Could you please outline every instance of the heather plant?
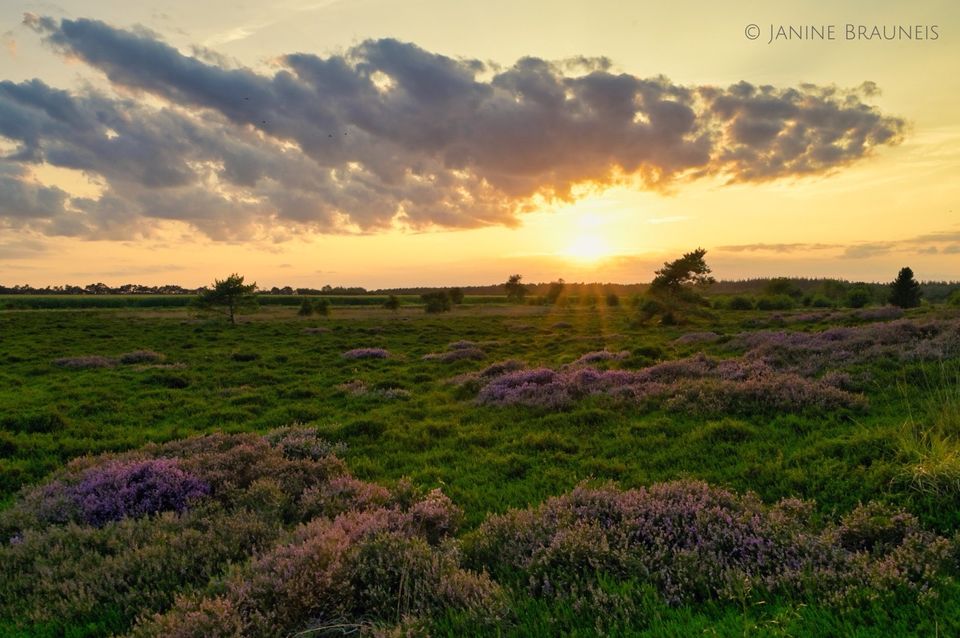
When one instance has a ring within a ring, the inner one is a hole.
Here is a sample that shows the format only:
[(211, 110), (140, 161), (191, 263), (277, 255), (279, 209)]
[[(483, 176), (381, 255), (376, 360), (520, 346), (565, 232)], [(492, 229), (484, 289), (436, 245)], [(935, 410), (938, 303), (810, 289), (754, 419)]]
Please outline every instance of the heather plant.
[[(300, 631), (310, 633), (337, 628), (358, 631), (375, 626), (396, 624), (407, 617), (428, 616), (453, 609), (471, 616), (477, 624), (494, 625), (504, 615), (504, 600), (497, 585), (487, 577), (463, 570), (454, 546), (447, 541), (456, 512), (446, 500), (431, 494), (426, 501), (414, 502), (410, 509), (376, 507), (343, 513), (332, 519), (319, 517), (296, 529), (288, 542), (279, 545), (231, 575), (219, 593), (209, 597), (181, 598), (169, 612), (143, 620), (132, 636), (204, 636), (212, 613), (217, 624), (243, 628), (243, 635), (270, 637)], [(428, 526), (435, 536), (422, 531)]]
[(118, 359), (121, 364), (133, 364), (156, 363), (163, 361), (165, 358), (163, 354), (150, 350), (135, 350), (137, 351), (128, 352), (120, 355)]
[(342, 353), (342, 357), (346, 359), (383, 359), (391, 357), (389, 351), (383, 348), (369, 347), (362, 348), (355, 348)]
[(625, 350), (616, 352), (604, 349), (604, 350), (589, 352), (582, 355), (569, 365), (576, 366), (592, 364), (603, 362), (616, 361), (621, 361), (629, 358), (630, 352)]
[(865, 406), (865, 399), (819, 380), (805, 378), (797, 374), (780, 372), (757, 359), (734, 359), (718, 360), (700, 354), (684, 359), (664, 362), (638, 370), (601, 370), (585, 366), (571, 366), (558, 371), (548, 368), (522, 369), (493, 376), (480, 388), (476, 399), (479, 404), (496, 406), (519, 405), (549, 409), (564, 408), (585, 397), (604, 396), (616, 400), (642, 404), (657, 403), (669, 409), (692, 414), (717, 414), (725, 412), (759, 411), (763, 412), (819, 410), (848, 407), (859, 409)]
[(709, 600), (735, 600), (746, 593), (812, 597), (827, 605), (855, 606), (860, 599), (890, 596), (895, 592), (911, 592), (915, 598), (946, 584), (955, 576), (956, 566), (950, 564), (951, 541), (918, 530), (913, 517), (872, 504), (856, 509), (837, 526), (829, 525), (819, 530), (809, 524), (809, 506), (794, 498), (769, 507), (750, 494), (741, 496), (695, 481), (679, 481), (623, 492), (611, 486), (591, 487), (582, 484), (568, 494), (547, 500), (537, 507), (491, 516), (466, 540), (467, 565), (487, 567), (495, 577), (525, 588), (535, 597), (572, 599), (575, 605), (585, 603), (602, 575), (651, 586), (670, 604)]
[(447, 351), (443, 352), (429, 353), (423, 356), (423, 360), (432, 361), (437, 361), (443, 363), (450, 363), (465, 360), (481, 360), (486, 357), (486, 353), (472, 342), (468, 341), (460, 341), (450, 344)]
[(707, 343), (711, 343), (718, 340), (722, 337), (714, 331), (701, 331), (699, 332), (689, 332), (682, 335), (674, 340), (675, 344), (683, 345)]

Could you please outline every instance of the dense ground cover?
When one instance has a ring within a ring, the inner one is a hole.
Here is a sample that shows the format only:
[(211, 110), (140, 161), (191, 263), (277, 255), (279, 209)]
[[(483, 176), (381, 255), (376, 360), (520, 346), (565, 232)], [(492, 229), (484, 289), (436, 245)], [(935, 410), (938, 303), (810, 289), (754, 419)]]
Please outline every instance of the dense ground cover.
[[(270, 574), (303, 568), (309, 582), (327, 581), (342, 597), (321, 589), (284, 619), (283, 632), (336, 624), (423, 629), (439, 634), (489, 633), (494, 625), (519, 635), (632, 630), (683, 635), (712, 627), (720, 633), (801, 634), (959, 631), (956, 533), (960, 526), (960, 318), (950, 309), (834, 311), (785, 313), (717, 311), (689, 326), (639, 324), (630, 308), (473, 307), (440, 316), (366, 308), (341, 309), (328, 318), (297, 318), (295, 308), (269, 307), (233, 328), (173, 309), (0, 311), (0, 491), (5, 497), (3, 564), (18, 566), (0, 598), (7, 634), (20, 621), (23, 635), (94, 635), (128, 631), (141, 615), (140, 635), (172, 635), (202, 618), (226, 627), (263, 625), (263, 600), (305, 600), (304, 590), (272, 588)], [(148, 570), (143, 593), (121, 595), (123, 580), (101, 591), (78, 582), (99, 556), (113, 567)], [(53, 585), (25, 584), (34, 569), (77, 583), (79, 594), (54, 613), (31, 601), (62, 595)], [(142, 447), (212, 432), (262, 434), (296, 422), (310, 426), (310, 434), (272, 436)], [(202, 540), (205, 550), (187, 567), (155, 547), (161, 538), (174, 549)], [(657, 540), (658, 553), (638, 541), (685, 517), (691, 531)], [(263, 461), (242, 456), (228, 464), (206, 447), (258, 449)], [(442, 521), (442, 533), (412, 522), (419, 507)], [(224, 485), (243, 463), (253, 468), (242, 485)], [(328, 561), (308, 567), (298, 561), (307, 547)], [(120, 458), (80, 459), (64, 470), (71, 458), (121, 452)], [(136, 557), (115, 551), (135, 539)], [(37, 563), (40, 547), (59, 548)]]

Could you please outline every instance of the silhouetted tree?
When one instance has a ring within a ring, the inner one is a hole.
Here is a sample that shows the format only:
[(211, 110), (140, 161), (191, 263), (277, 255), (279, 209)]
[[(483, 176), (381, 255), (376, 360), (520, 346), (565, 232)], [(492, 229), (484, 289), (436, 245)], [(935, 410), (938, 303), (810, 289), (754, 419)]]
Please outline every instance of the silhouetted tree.
[(669, 295), (678, 297), (691, 295), (696, 296), (695, 289), (714, 283), (715, 279), (710, 275), (711, 271), (704, 260), (706, 249), (699, 248), (694, 251), (685, 254), (680, 258), (671, 262), (665, 262), (664, 267), (655, 272), (655, 277), (651, 283), (650, 293), (659, 296)]
[(394, 311), (397, 311), (401, 305), (400, 301), (396, 296), (391, 294), (385, 301), (383, 305), (384, 308)]
[(555, 305), (564, 291), (565, 286), (565, 282), (562, 278), (554, 282), (551, 283), (545, 296), (546, 303), (550, 305)]
[(452, 307), (450, 297), (447, 291), (443, 290), (421, 294), (421, 298), (425, 305), (425, 313), (438, 313), (450, 311)]
[(919, 283), (915, 280), (913, 271), (909, 267), (905, 267), (900, 270), (896, 279), (890, 284), (891, 288), (890, 303), (901, 308), (912, 308), (920, 305), (921, 292)]
[(256, 296), (256, 283), (250, 284), (244, 284), (244, 277), (235, 273), (223, 280), (215, 280), (213, 288), (201, 290), (196, 300), (196, 305), (202, 310), (217, 312), (223, 314), (228, 317), (231, 324), (235, 324), (235, 316), (243, 312), (251, 312), (259, 307)]
[(462, 289), (458, 287), (455, 287), (448, 290), (448, 294), (452, 303), (455, 305), (459, 305), (463, 303), (464, 298), (464, 294)]
[(527, 293), (527, 287), (520, 283), (523, 275), (515, 274), (510, 276), (504, 286), (508, 301), (518, 302), (522, 302)]

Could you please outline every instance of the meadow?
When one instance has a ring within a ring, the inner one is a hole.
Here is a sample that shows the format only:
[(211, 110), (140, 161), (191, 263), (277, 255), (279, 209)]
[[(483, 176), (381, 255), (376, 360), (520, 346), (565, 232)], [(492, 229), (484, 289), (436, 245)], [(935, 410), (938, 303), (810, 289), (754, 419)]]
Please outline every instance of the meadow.
[(303, 317), (289, 304), (266, 305), (234, 326), (196, 316), (183, 307), (43, 307), (0, 312), (0, 636), (70, 636), (493, 635), (516, 636), (591, 635), (957, 635), (960, 629), (960, 310), (951, 307), (709, 311), (679, 326), (643, 320), (626, 305), (506, 305), (485, 297), (435, 316), (409, 304), (394, 312), (374, 305), (336, 305), (329, 317)]

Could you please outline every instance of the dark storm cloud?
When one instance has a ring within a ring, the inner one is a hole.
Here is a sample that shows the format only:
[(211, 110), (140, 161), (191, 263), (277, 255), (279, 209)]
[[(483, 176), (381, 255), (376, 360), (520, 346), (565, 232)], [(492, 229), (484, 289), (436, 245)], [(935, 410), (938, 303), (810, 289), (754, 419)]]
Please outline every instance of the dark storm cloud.
[[(574, 186), (591, 181), (601, 186), (628, 182), (659, 189), (681, 180), (717, 174), (737, 183), (827, 173), (864, 157), (875, 147), (899, 143), (906, 124), (861, 101), (877, 92), (871, 83), (850, 91), (809, 85), (784, 89), (740, 83), (726, 88), (679, 86), (662, 77), (644, 78), (612, 72), (608, 59), (583, 57), (554, 62), (527, 56), (508, 68), (440, 55), (391, 39), (366, 41), (338, 55), (324, 57), (303, 53), (284, 56), (272, 77), (241, 68), (203, 49), (188, 57), (144, 29), (121, 30), (95, 20), (57, 20), (29, 15), (24, 21), (58, 51), (102, 71), (126, 98), (94, 92), (67, 93), (41, 82), (0, 83), (0, 136), (17, 146), (3, 161), (14, 168), (41, 162), (86, 172), (106, 185), (99, 199), (68, 198), (64, 192), (26, 183), (26, 172), (7, 172), (9, 184), (0, 192), (0, 220), (33, 226), (45, 232), (119, 238), (148, 234), (157, 220), (183, 220), (216, 239), (239, 239), (279, 229), (308, 228), (324, 232), (375, 231), (398, 223), (417, 228), (512, 224), (538, 201), (570, 200)], [(150, 94), (167, 106), (149, 106), (129, 95)]]

